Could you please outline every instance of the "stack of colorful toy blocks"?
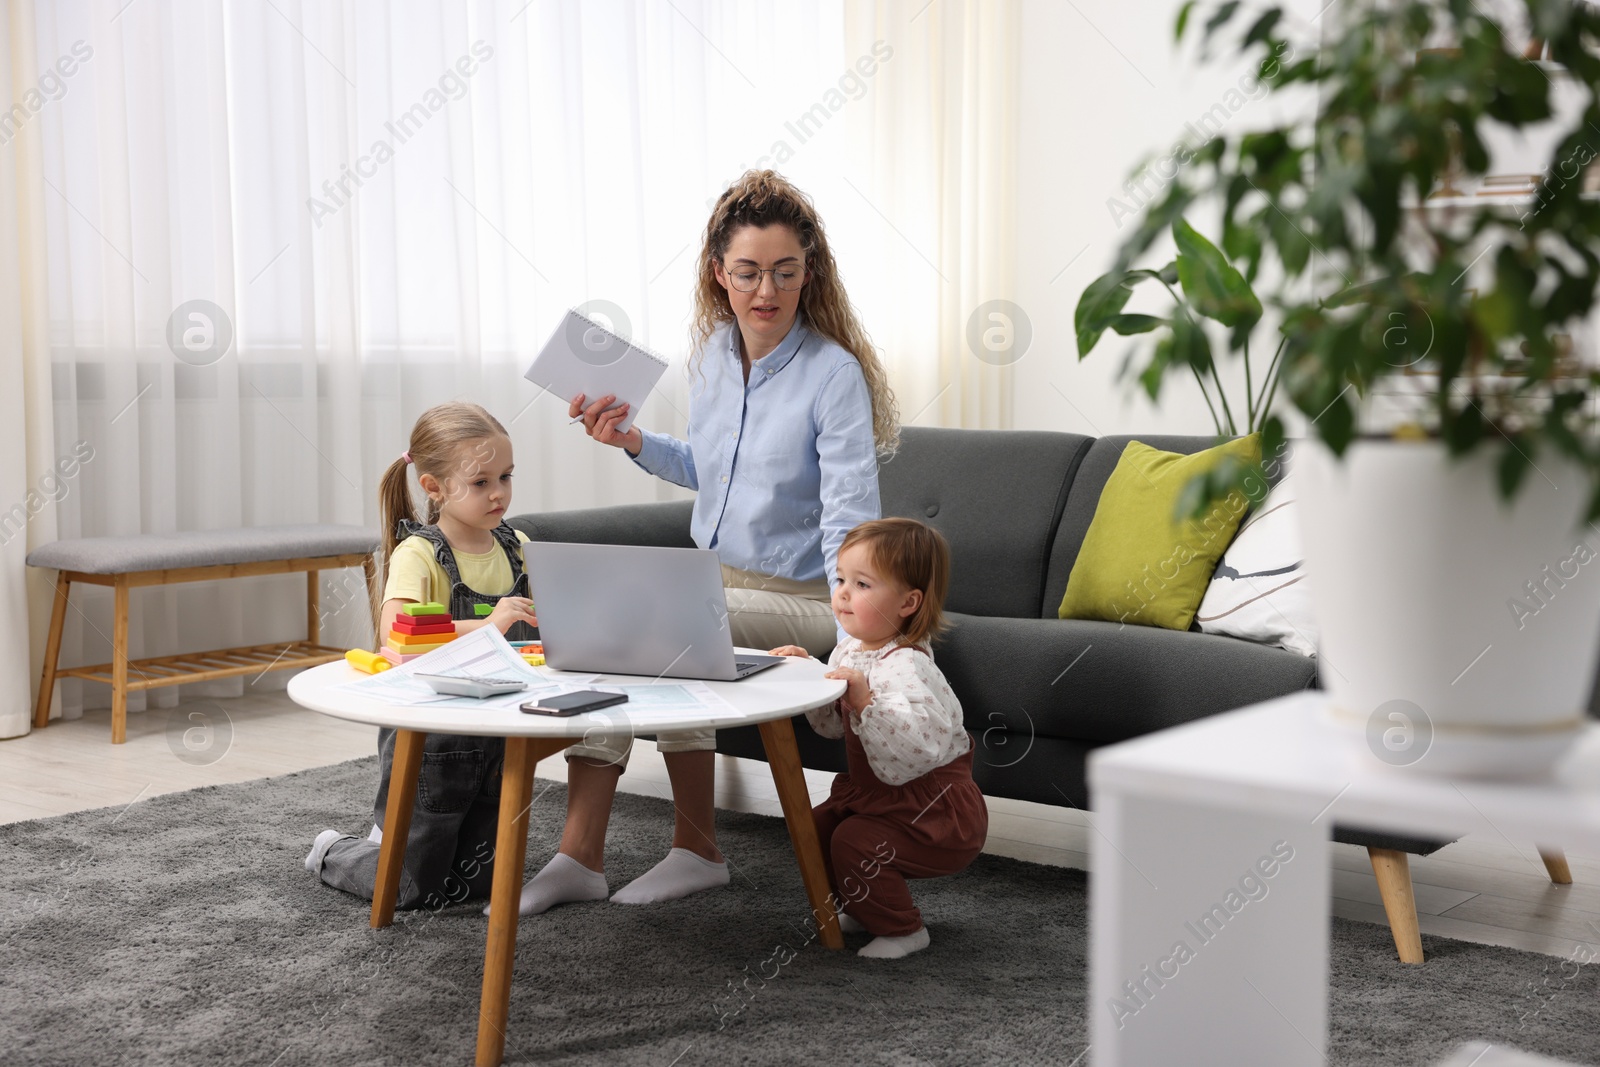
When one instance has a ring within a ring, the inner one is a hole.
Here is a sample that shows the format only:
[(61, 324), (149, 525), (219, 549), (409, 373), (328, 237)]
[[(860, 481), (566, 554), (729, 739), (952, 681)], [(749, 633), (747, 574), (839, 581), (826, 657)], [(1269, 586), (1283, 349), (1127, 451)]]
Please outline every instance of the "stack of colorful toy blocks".
[(392, 664), (402, 664), (434, 650), (455, 639), (457, 635), (452, 617), (444, 605), (436, 603), (407, 604), (396, 614), (390, 634), (381, 652)]

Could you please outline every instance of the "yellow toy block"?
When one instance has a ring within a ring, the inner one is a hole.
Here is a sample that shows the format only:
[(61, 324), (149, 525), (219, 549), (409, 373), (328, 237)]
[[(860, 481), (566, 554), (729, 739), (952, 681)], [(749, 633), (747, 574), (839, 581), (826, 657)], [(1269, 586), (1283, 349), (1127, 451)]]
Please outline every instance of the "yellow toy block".
[(351, 666), (366, 673), (373, 674), (388, 670), (392, 665), (387, 659), (378, 653), (360, 649), (352, 649), (345, 652), (345, 657)]
[(543, 666), (545, 663), (545, 657), (541, 654), (530, 654), (521, 656), (529, 666)]
[(443, 647), (448, 642), (441, 642), (429, 644), (408, 644), (398, 643), (392, 635), (387, 643), (387, 647), (403, 655), (420, 655)]

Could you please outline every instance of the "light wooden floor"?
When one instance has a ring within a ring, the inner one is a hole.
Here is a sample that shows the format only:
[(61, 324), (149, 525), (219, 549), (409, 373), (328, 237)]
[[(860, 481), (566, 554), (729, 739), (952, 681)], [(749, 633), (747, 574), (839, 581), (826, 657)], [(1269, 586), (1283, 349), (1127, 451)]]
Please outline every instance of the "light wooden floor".
[[(376, 729), (339, 721), (299, 708), (278, 692), (226, 700), (193, 701), (172, 710), (130, 714), (126, 745), (109, 744), (109, 712), (101, 711), (0, 743), (0, 824), (93, 808), (129, 805), (158, 794), (291, 772), (373, 754)], [(1600, 860), (1568, 854), (1576, 884), (1564, 888), (1550, 884), (1532, 843), (1468, 837), (1431, 856), (1411, 859), (1422, 932), (1569, 957), (1581, 947), (1600, 952)], [(987, 852), (1043, 863), (1088, 870), (1093, 817), (1075, 810), (990, 798), (991, 823)], [(1364, 849), (1334, 844), (1333, 909), (1335, 915), (1387, 925)], [(719, 757), (718, 796), (721, 807), (774, 815), (782, 814), (765, 763)], [(665, 766), (652, 743), (638, 744), (620, 788), (648, 795), (670, 796)], [(540, 776), (564, 781), (565, 761), (553, 758), (538, 766)], [(831, 775), (807, 771), (815, 800), (825, 795)]]

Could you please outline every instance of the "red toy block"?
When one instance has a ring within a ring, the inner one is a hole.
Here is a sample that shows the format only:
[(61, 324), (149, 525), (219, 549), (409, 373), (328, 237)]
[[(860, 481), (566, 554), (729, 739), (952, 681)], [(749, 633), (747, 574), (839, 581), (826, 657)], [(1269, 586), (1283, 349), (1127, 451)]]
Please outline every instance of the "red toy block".
[(424, 625), (408, 624), (402, 621), (404, 617), (397, 617), (392, 628), (393, 632), (411, 635), (420, 635), (450, 633), (455, 633), (455, 624), (451, 622)]
[(402, 613), (395, 616), (394, 623), (395, 628), (408, 627), (439, 626), (448, 624), (453, 625), (452, 617), (448, 614), (439, 614), (423, 616), (410, 616)]

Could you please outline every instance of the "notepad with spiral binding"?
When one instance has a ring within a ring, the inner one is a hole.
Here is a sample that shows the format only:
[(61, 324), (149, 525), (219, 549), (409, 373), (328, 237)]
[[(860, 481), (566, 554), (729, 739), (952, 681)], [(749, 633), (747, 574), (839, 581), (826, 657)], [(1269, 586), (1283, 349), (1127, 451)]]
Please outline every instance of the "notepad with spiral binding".
[(612, 407), (629, 404), (630, 410), (617, 429), (627, 432), (645, 399), (668, 365), (665, 360), (576, 311), (569, 309), (523, 376), (566, 403), (581, 393), (590, 402), (610, 394), (617, 398)]

